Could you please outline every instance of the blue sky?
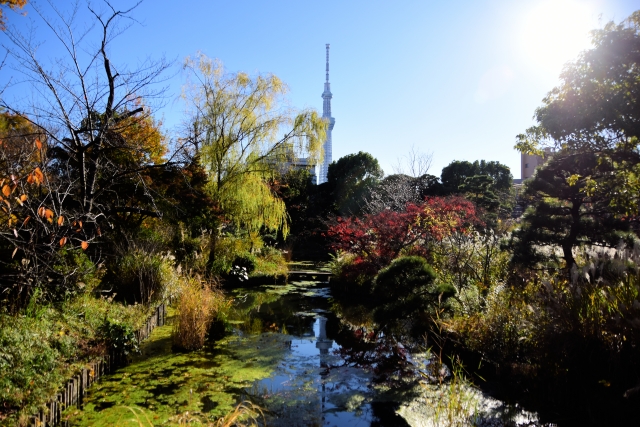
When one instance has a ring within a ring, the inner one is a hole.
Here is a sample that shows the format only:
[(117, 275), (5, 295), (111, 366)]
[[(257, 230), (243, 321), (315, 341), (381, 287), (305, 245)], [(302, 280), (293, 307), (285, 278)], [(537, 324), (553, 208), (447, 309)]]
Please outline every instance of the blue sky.
[[(387, 174), (411, 148), (434, 155), (430, 173), (439, 176), (441, 169), (453, 160), (496, 160), (509, 166), (515, 178), (520, 178), (519, 153), (514, 150), (515, 136), (533, 124), (532, 116), (546, 94), (557, 83), (562, 64), (588, 45), (587, 29), (604, 25), (609, 20), (621, 21), (640, 6), (635, 0), (455, 0), (444, 2), (422, 1), (246, 1), (238, 0), (184, 1), (146, 0), (131, 14), (138, 20), (112, 44), (111, 57), (118, 63), (134, 64), (146, 58), (166, 57), (176, 61), (164, 108), (156, 112), (164, 121), (167, 133), (176, 135), (182, 121), (184, 105), (179, 98), (183, 77), (178, 70), (185, 57), (199, 51), (222, 60), (229, 71), (274, 73), (289, 85), (291, 105), (300, 108), (315, 108), (321, 111), (326, 42), (331, 44), (331, 86), (333, 94), (332, 110), (336, 123), (333, 133), (333, 159), (363, 150), (376, 157)], [(55, 56), (59, 51), (40, 23), (36, 35), (44, 41), (40, 53)], [(28, 6), (26, 18), (9, 12), (9, 22), (21, 29), (35, 14)], [(118, 0), (113, 3), (122, 7), (132, 2)], [(0, 78), (8, 79), (10, 71), (4, 69)], [(53, 2), (65, 8), (68, 1)], [(0, 36), (3, 45), (7, 42), (5, 34)], [(99, 0), (92, 1), (100, 9)]]

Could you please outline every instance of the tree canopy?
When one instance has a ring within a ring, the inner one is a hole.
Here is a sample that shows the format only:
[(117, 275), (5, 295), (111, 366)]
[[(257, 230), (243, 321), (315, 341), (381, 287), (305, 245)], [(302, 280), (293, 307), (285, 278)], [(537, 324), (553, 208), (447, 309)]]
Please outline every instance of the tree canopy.
[(514, 261), (530, 266), (553, 257), (553, 247), (560, 247), (566, 268), (570, 269), (575, 263), (573, 250), (580, 245), (594, 245), (610, 247), (617, 247), (622, 241), (633, 247), (634, 240), (632, 236), (626, 233), (630, 228), (633, 218), (614, 215), (609, 204), (615, 192), (615, 188), (609, 188), (609, 191), (590, 194), (584, 191), (588, 181), (583, 178), (576, 181), (571, 180), (571, 176), (595, 176), (606, 175), (612, 171), (611, 167), (606, 169), (599, 165), (596, 153), (564, 150), (556, 154), (547, 164), (543, 166), (527, 184), (522, 198), (531, 206), (525, 214), (520, 228), (513, 233)]
[(620, 189), (610, 201), (611, 205), (624, 215), (638, 212), (640, 188), (640, 166), (633, 155), (624, 156), (622, 161), (614, 161), (615, 151), (637, 152), (640, 134), (640, 47), (640, 11), (636, 11), (626, 20), (618, 24), (610, 22), (601, 29), (592, 32), (592, 48), (583, 52), (576, 60), (567, 64), (561, 76), (561, 83), (548, 93), (535, 113), (537, 124), (518, 136), (516, 148), (525, 153), (541, 153), (541, 149), (546, 145), (580, 151), (598, 153), (599, 164), (610, 163), (614, 169), (606, 176), (602, 175), (597, 179), (588, 179), (583, 191), (592, 194), (610, 187), (612, 181)]
[(285, 237), (288, 231), (286, 206), (268, 184), (278, 164), (293, 160), (302, 152), (313, 162), (322, 159), (322, 147), (326, 134), (326, 123), (314, 110), (294, 111), (286, 107), (285, 98), (287, 87), (277, 76), (271, 74), (251, 76), (245, 73), (226, 73), (221, 62), (200, 54), (194, 59), (187, 59), (185, 66), (189, 76), (189, 83), (185, 86), (184, 97), (191, 109), (190, 128), (187, 138), (193, 145), (201, 163), (209, 176), (208, 190), (212, 198), (228, 221), (251, 232), (256, 232), (263, 228), (282, 231)]
[(333, 193), (335, 206), (339, 214), (343, 215), (354, 214), (358, 214), (362, 209), (369, 191), (383, 178), (384, 172), (380, 167), (378, 161), (370, 154), (362, 151), (355, 154), (350, 154), (339, 159), (331, 163), (328, 170), (327, 179), (328, 185)]

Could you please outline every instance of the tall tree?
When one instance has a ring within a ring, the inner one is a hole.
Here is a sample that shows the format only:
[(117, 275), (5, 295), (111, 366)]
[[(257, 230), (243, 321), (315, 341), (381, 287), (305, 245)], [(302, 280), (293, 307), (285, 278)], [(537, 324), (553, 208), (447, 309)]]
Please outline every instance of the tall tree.
[[(185, 88), (185, 98), (191, 109), (189, 140), (193, 144), (210, 179), (209, 188), (210, 195), (229, 221), (250, 231), (257, 231), (264, 227), (273, 230), (282, 230), (285, 237), (288, 231), (286, 207), (268, 184), (278, 164), (289, 160), (304, 152), (312, 162), (318, 162), (322, 156), (321, 148), (326, 134), (326, 123), (313, 109), (297, 112), (285, 107), (286, 85), (275, 75), (259, 75), (252, 77), (245, 73), (225, 73), (222, 63), (200, 54), (194, 59), (187, 59), (185, 66), (189, 76), (189, 81)], [(215, 230), (209, 264), (213, 265), (217, 232)]]
[(583, 190), (592, 194), (610, 186), (602, 181), (615, 182), (620, 189), (611, 200), (611, 205), (622, 213), (629, 214), (637, 212), (640, 205), (640, 165), (634, 159), (633, 155), (622, 155), (626, 160), (614, 162), (615, 152), (625, 151), (630, 153), (638, 150), (640, 128), (640, 11), (636, 11), (626, 20), (618, 24), (610, 22), (601, 29), (592, 32), (592, 48), (583, 52), (576, 60), (566, 65), (562, 74), (560, 85), (551, 90), (543, 100), (543, 105), (536, 110), (535, 115), (538, 124), (517, 137), (516, 149), (528, 153), (541, 153), (543, 147), (550, 145), (560, 149), (564, 147), (572, 150), (596, 153), (601, 164), (610, 163), (615, 169), (608, 175), (600, 175), (598, 179), (588, 179)]
[[(613, 172), (613, 167), (603, 167), (595, 153), (564, 150), (555, 155), (545, 166), (538, 170), (534, 178), (527, 183), (523, 197), (531, 206), (523, 217), (521, 227), (512, 234), (512, 245), (514, 249), (514, 260), (518, 263), (532, 266), (553, 256), (553, 248), (561, 247), (565, 268), (569, 269), (575, 264), (574, 249), (582, 245), (592, 245), (615, 247), (624, 242), (633, 246), (634, 240), (633, 235), (624, 233), (629, 230), (633, 218), (616, 216), (610, 206), (610, 202), (615, 193), (615, 188), (591, 194), (585, 191), (588, 182), (585, 176), (598, 177)], [(583, 177), (577, 179), (571, 177)]]
[[(9, 41), (9, 63), (31, 86), (34, 96), (11, 99), (3, 98), (0, 105), (14, 116), (28, 120), (33, 128), (45, 134), (36, 144), (40, 164), (36, 167), (16, 169), (10, 194), (27, 195), (26, 201), (11, 206), (21, 226), (1, 236), (16, 248), (16, 263), (25, 267), (19, 279), (13, 282), (16, 287), (29, 287), (59, 282), (55, 268), (56, 248), (69, 247), (85, 250), (91, 241), (110, 229), (122, 213), (159, 216), (150, 191), (142, 191), (141, 198), (123, 198), (121, 188), (130, 184), (141, 189), (147, 188), (144, 172), (161, 166), (162, 142), (149, 118), (150, 110), (141, 105), (143, 99), (151, 100), (163, 93), (154, 85), (168, 66), (164, 61), (143, 63), (140, 68), (132, 69), (112, 61), (110, 47), (114, 37), (122, 33), (122, 23), (132, 19), (130, 15), (134, 8), (118, 10), (105, 0), (103, 12), (86, 5), (95, 22), (83, 32), (76, 33), (79, 3), (66, 14), (50, 3), (52, 10), (46, 11), (34, 5), (35, 17), (41, 20), (47, 33), (38, 34), (49, 43), (58, 43), (63, 56), (50, 59), (40, 57), (40, 44), (30, 35), (25, 35), (15, 28), (9, 28), (6, 33)], [(28, 197), (28, 186), (38, 187), (38, 197)]]
[(510, 217), (515, 201), (511, 188), (513, 180), (509, 167), (495, 161), (480, 160), (472, 163), (467, 161), (455, 161), (443, 168), (441, 178), (445, 191), (455, 194), (463, 194), (470, 200), (477, 204), (484, 212), (483, 219), (491, 226), (495, 225), (497, 220)]
[(358, 215), (362, 210), (365, 204), (365, 201), (370, 192), (384, 176), (384, 172), (380, 167), (378, 161), (371, 154), (364, 152), (360, 152), (345, 156), (330, 164), (327, 177), (328, 185), (332, 192), (336, 211), (341, 215)]

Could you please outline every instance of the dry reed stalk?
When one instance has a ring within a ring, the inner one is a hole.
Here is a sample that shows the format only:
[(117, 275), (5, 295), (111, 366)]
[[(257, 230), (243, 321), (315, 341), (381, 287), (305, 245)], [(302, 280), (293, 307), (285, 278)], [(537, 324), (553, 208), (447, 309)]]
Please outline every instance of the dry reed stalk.
[(183, 281), (178, 300), (177, 311), (177, 320), (174, 327), (173, 336), (174, 345), (189, 350), (195, 350), (203, 347), (205, 342), (206, 334), (212, 322), (216, 316), (219, 308), (225, 299), (223, 294), (210, 283), (205, 282), (197, 278), (188, 278)]

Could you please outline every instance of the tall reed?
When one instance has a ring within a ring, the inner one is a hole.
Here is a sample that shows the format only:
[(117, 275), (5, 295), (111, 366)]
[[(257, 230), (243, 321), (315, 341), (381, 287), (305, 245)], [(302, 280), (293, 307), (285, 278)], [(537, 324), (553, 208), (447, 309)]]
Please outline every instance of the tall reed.
[(203, 280), (198, 277), (190, 277), (183, 280), (179, 292), (177, 308), (177, 320), (174, 325), (173, 334), (173, 341), (175, 346), (188, 350), (195, 350), (203, 347), (205, 342), (207, 332), (212, 322), (216, 319), (222, 308), (227, 305), (227, 300), (214, 283)]

